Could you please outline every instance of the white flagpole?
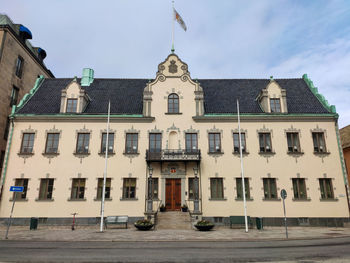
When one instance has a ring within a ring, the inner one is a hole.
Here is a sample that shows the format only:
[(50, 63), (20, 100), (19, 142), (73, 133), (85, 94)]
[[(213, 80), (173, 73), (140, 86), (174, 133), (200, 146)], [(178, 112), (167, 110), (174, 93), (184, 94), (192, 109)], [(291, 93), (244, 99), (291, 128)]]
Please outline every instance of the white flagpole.
[(174, 6), (174, 0), (172, 0), (172, 10), (173, 14), (172, 25), (172, 47), (171, 51), (173, 54), (175, 50), (174, 47), (174, 27), (175, 19), (174, 15), (175, 17)]
[(247, 212), (246, 203), (245, 185), (244, 176), (243, 162), (242, 155), (242, 141), (241, 137), (240, 118), (239, 101), (237, 98), (237, 107), (238, 121), (239, 139), (240, 158), (241, 168), (242, 185), (243, 197), (244, 208), (245, 226), (245, 232), (248, 232)]
[(104, 216), (104, 209), (105, 197), (106, 183), (107, 169), (108, 151), (109, 132), (110, 114), (110, 100), (108, 106), (108, 110), (107, 129), (106, 137), (105, 152), (105, 164), (103, 181), (103, 185), (101, 203), (101, 217), (100, 228), (100, 232), (103, 232)]

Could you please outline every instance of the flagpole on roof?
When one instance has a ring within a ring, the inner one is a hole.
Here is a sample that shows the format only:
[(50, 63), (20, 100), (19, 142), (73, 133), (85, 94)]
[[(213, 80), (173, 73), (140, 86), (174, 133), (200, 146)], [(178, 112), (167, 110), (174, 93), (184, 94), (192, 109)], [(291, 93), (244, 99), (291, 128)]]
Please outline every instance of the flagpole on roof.
[(172, 11), (173, 15), (172, 24), (172, 47), (171, 51), (173, 54), (175, 50), (174, 45), (174, 25), (175, 19), (174, 4), (174, 0), (172, 0)]
[(106, 185), (107, 167), (108, 154), (109, 148), (108, 150), (109, 144), (109, 132), (110, 114), (110, 102), (109, 100), (108, 107), (107, 128), (106, 138), (105, 151), (105, 164), (103, 182), (102, 194), (101, 203), (101, 217), (100, 228), (100, 232), (103, 232), (104, 216), (104, 211), (105, 197)]
[(240, 112), (239, 105), (239, 101), (237, 98), (237, 110), (238, 124), (239, 142), (240, 159), (241, 167), (242, 188), (243, 199), (244, 209), (245, 227), (245, 232), (248, 232), (247, 212), (246, 201), (245, 185), (244, 176), (243, 162), (242, 155), (242, 142), (240, 124)]

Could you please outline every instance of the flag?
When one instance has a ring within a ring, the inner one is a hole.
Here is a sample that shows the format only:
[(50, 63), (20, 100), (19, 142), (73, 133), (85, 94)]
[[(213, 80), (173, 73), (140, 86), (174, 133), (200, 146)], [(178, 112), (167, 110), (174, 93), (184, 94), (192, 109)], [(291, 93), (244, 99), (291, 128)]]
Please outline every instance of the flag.
[(174, 18), (186, 32), (187, 28), (182, 18), (175, 9), (174, 7), (173, 11), (174, 9)]

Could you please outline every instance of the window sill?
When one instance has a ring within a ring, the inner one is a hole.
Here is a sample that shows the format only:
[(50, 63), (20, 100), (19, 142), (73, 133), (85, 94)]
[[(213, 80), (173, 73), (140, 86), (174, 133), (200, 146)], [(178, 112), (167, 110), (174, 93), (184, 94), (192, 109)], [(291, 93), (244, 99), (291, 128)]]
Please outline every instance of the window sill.
[[(16, 198), (16, 202), (27, 202), (28, 200), (28, 198), (22, 199), (20, 199)], [(12, 196), (9, 200), (9, 201), (13, 201), (13, 200)]]
[(167, 113), (164, 114), (166, 115), (182, 115), (182, 113), (171, 113), (167, 112)]
[(219, 151), (215, 152), (206, 152), (210, 155), (222, 155), (225, 153), (222, 151)]
[(332, 198), (324, 199), (320, 198), (320, 201), (323, 202), (335, 202), (340, 200), (337, 198)]
[(123, 152), (123, 155), (138, 155), (141, 153), (137, 152)]
[[(102, 157), (105, 157), (105, 154), (107, 153), (103, 152), (99, 152), (98, 155)], [(116, 154), (113, 150), (113, 152), (108, 152), (108, 156), (114, 156)]]
[[(238, 201), (243, 201), (243, 198), (237, 198), (236, 196), (235, 200)], [(246, 201), (254, 201), (254, 199), (252, 198), (246, 198)]]
[[(240, 156), (240, 152), (233, 151), (232, 153), (235, 155)], [(242, 151), (242, 155), (249, 155), (249, 152), (245, 151)]]
[(69, 198), (67, 201), (86, 201), (86, 198), (76, 199)]
[(292, 156), (295, 155), (302, 155), (305, 153), (300, 151), (295, 151), (291, 152), (293, 151), (288, 151), (287, 154)]
[(281, 198), (264, 198), (261, 200), (266, 201), (281, 201)]
[(120, 201), (138, 201), (138, 198), (120, 198)]
[(329, 152), (314, 152), (315, 155), (328, 155), (331, 153)]
[[(100, 198), (94, 198), (94, 201), (102, 201), (102, 199)], [(105, 201), (112, 201), (112, 198), (105, 198)]]
[(259, 151), (259, 153), (257, 154), (262, 155), (274, 155), (277, 153), (273, 151), (269, 152), (265, 152)]
[(35, 154), (33, 152), (29, 153), (24, 153), (20, 152), (19, 151), (18, 156), (31, 156)]
[(227, 198), (209, 198), (209, 201), (227, 201)]
[(90, 152), (84, 153), (80, 153), (74, 152), (73, 155), (75, 156), (79, 156), (77, 157), (82, 156), (86, 156), (90, 155)]
[(41, 154), (45, 157), (55, 157), (59, 155), (59, 153), (57, 152), (55, 153), (43, 153)]
[(311, 198), (292, 198), (293, 201), (300, 202), (306, 202), (311, 201)]
[(40, 202), (53, 202), (54, 201), (53, 197), (52, 199), (40, 199), (36, 198), (35, 201)]

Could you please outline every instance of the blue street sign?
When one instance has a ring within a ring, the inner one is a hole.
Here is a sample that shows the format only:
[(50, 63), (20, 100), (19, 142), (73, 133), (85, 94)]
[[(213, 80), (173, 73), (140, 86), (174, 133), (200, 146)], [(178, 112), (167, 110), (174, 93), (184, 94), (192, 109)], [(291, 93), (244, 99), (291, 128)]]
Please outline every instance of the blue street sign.
[(11, 186), (10, 189), (10, 191), (15, 192), (23, 192), (24, 188), (23, 186)]

